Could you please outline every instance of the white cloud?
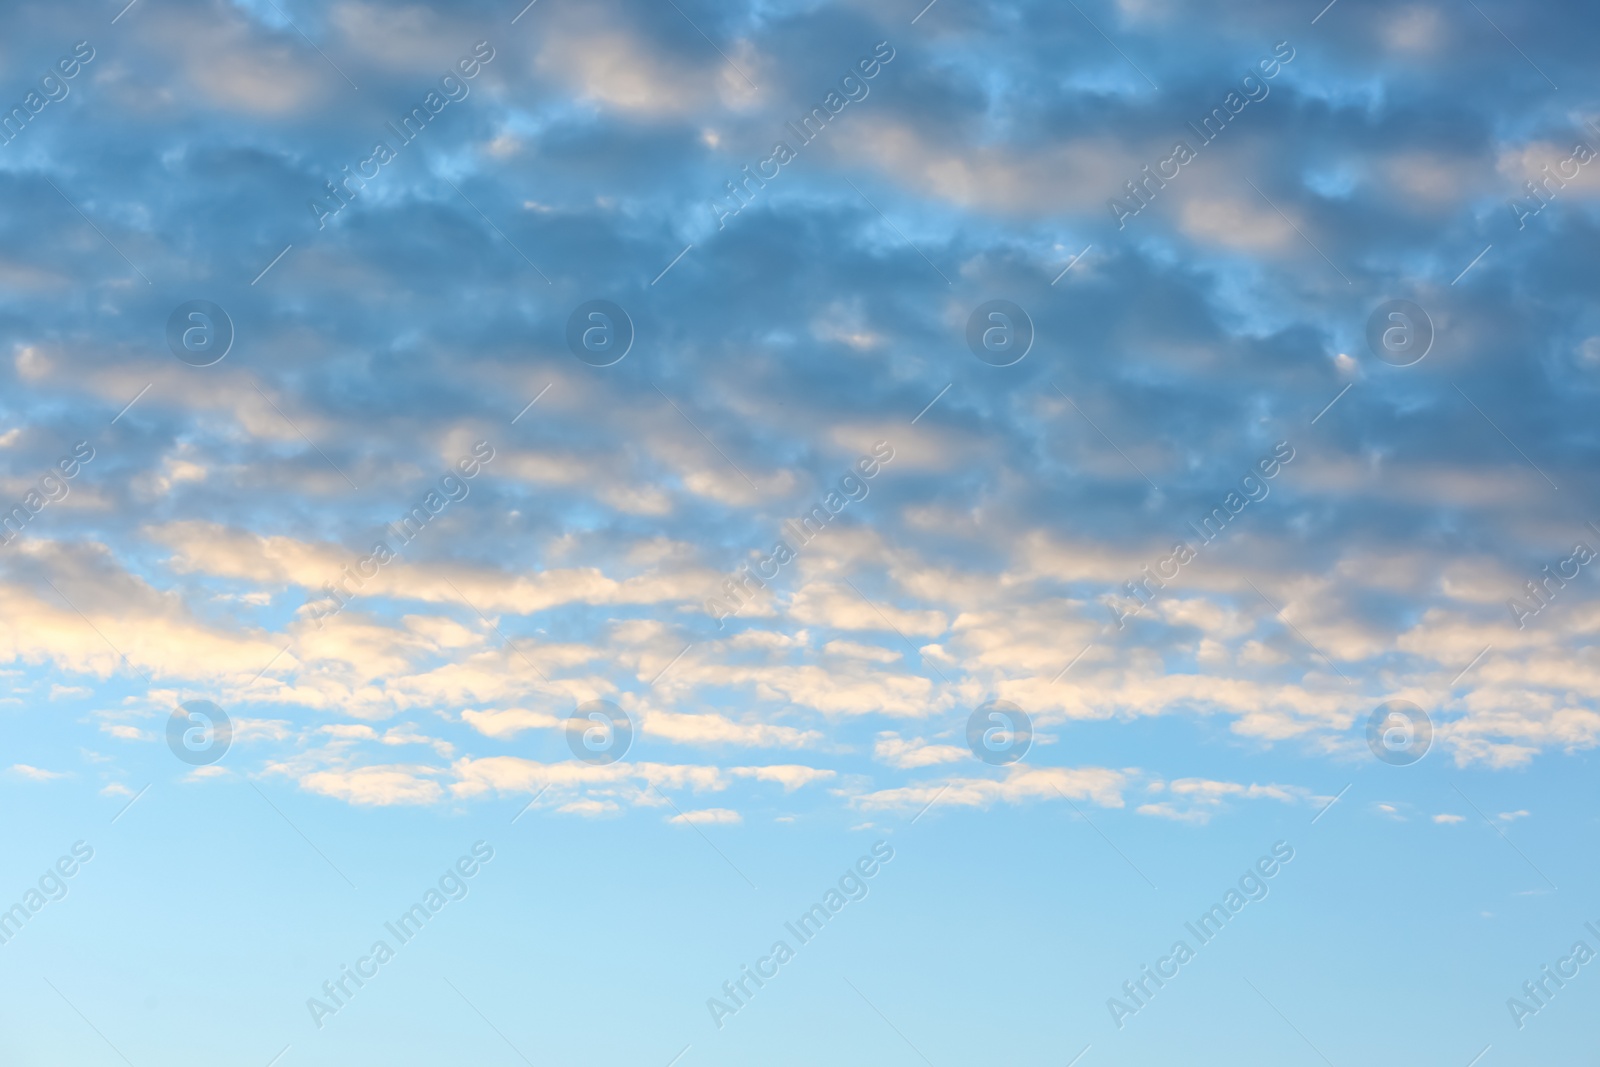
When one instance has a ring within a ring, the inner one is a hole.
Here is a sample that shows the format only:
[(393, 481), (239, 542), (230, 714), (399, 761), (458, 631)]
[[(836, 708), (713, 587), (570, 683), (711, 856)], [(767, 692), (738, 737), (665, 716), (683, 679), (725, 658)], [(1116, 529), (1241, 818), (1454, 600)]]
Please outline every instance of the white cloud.
[(902, 770), (957, 762), (971, 757), (971, 752), (963, 747), (945, 744), (931, 744), (919, 738), (903, 738), (893, 731), (886, 731), (879, 734), (873, 749), (874, 758)]
[(390, 765), (314, 771), (300, 776), (297, 782), (306, 790), (346, 801), (357, 806), (423, 805), (435, 803), (444, 797), (444, 788), (432, 778), (439, 773), (435, 768), (401, 765)]
[(803, 786), (831, 779), (836, 776), (836, 771), (799, 765), (771, 765), (756, 767), (731, 767), (729, 773), (734, 776), (772, 782), (781, 785), (785, 792), (792, 792)]
[(1119, 808), (1124, 806), (1122, 792), (1129, 780), (1127, 773), (1103, 768), (1034, 768), (1016, 763), (1005, 769), (1003, 778), (950, 778), (938, 783), (925, 783), (881, 790), (852, 798), (852, 805), (868, 811), (890, 809), (917, 811), (927, 805), (948, 805), (986, 808), (998, 802), (1011, 804), (1064, 799), (1091, 800), (1100, 807)]
[(686, 811), (672, 816), (666, 821), (670, 823), (683, 824), (735, 824), (743, 822), (742, 817), (737, 811), (724, 808), (710, 808)]
[(22, 777), (37, 781), (47, 781), (70, 777), (70, 773), (53, 771), (18, 763), (11, 766), (12, 772)]

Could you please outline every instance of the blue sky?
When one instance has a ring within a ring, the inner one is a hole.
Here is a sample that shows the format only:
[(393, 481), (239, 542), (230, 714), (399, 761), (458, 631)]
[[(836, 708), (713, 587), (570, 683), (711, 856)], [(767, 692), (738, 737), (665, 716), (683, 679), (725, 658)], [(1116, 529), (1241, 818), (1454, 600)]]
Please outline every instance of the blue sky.
[[(1395, 1064), (1576, 1062), (1600, 997), (1595, 810), (1597, 477), (1600, 321), (1589, 298), (1600, 174), (1594, 14), (1574, 4), (1313, 2), (821, 3), (100, 0), (7, 7), (0, 40), (0, 803), (0, 1059), (13, 1064), (675, 1063)], [(387, 927), (420, 902), (427, 923), (404, 942)], [(829, 917), (812, 940), (788, 931), (816, 903)], [(1188, 927), (1220, 903), (1226, 924), (1203, 942)]]

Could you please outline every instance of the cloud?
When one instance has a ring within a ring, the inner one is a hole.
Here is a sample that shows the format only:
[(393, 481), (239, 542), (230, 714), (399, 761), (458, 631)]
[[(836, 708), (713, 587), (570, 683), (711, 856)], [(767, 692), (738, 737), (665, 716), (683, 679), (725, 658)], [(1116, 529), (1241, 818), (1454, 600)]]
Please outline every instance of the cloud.
[(736, 811), (724, 808), (709, 808), (682, 812), (667, 819), (668, 823), (685, 824), (737, 824), (743, 821), (742, 816)]
[(1269, 799), (1285, 803), (1307, 803), (1313, 799), (1311, 791), (1298, 786), (1249, 784), (1198, 778), (1180, 778), (1170, 782), (1156, 781), (1149, 784), (1150, 791), (1170, 793), (1175, 799), (1171, 801), (1158, 801), (1141, 805), (1135, 810), (1140, 814), (1182, 822), (1204, 824), (1217, 814), (1227, 809), (1226, 801), (1234, 799), (1245, 800)]
[(512, 738), (524, 730), (539, 728), (549, 729), (562, 727), (567, 719), (549, 713), (516, 708), (478, 711), (471, 709), (462, 709), (461, 720), (485, 736), (498, 739)]
[(25, 778), (36, 781), (48, 781), (66, 778), (71, 776), (68, 772), (51, 771), (25, 764), (17, 763), (10, 768), (13, 773)]
[(902, 770), (958, 762), (971, 756), (970, 751), (962, 747), (943, 744), (930, 744), (920, 739), (907, 739), (890, 730), (880, 734), (873, 748), (874, 758)]
[[(1, 245), (8, 347), (0, 366), (0, 512), (23, 530), (0, 549), (0, 658), (23, 741), (67, 726), (53, 714), (89, 700), (88, 727), (119, 741), (158, 746), (173, 704), (206, 693), (233, 716), (236, 746), (222, 774), (276, 775), (350, 805), (465, 805), (549, 788), (549, 808), (589, 818), (664, 808), (658, 789), (717, 796), (730, 812), (785, 791), (785, 805), (913, 814), (931, 801), (974, 808), (1071, 799), (1189, 824), (1312, 799), (1285, 768), (1365, 759), (1364, 718), (1384, 699), (1415, 699), (1434, 719), (1438, 757), (1489, 773), (1580, 757), (1600, 744), (1600, 608), (1571, 577), (1526, 621), (1507, 606), (1596, 535), (1561, 502), (1594, 489), (1584, 444), (1600, 379), (1583, 216), (1600, 186), (1594, 162), (1551, 180), (1579, 139), (1600, 144), (1587, 115), (1538, 106), (1475, 73), (1507, 62), (1505, 44), (1411, 2), (1378, 12), (1365, 36), (1321, 31), (1263, 98), (1122, 229), (1106, 206), (1198, 117), (1172, 101), (1217, 102), (1241, 75), (1237, 28), (1170, 0), (1119, 0), (1115, 34), (1163, 86), (1157, 94), (1067, 7), (932, 13), (902, 40), (865, 7), (708, 8), (691, 23), (667, 4), (538, 5), (522, 44), (422, 5), (343, 0), (292, 26), (268, 5), (137, 6), (82, 76), (11, 144)], [(1041, 758), (1088, 736), (1139, 740), (1143, 769), (979, 767), (961, 743), (965, 716), (1000, 697), (1034, 717)], [(307, 206), (366, 160), (402, 101), (418, 101), (482, 34), (498, 49), (470, 87), (323, 225)], [(775, 140), (887, 34), (898, 52), (857, 99), (722, 226), (710, 204), (772, 155)], [(720, 625), (705, 609), (880, 440), (895, 454), (833, 521)], [(239, 343), (214, 367), (187, 367), (163, 348), (175, 302), (161, 278), (226, 304)], [(559, 733), (575, 706), (603, 696), (635, 718), (634, 762), (596, 768), (567, 759)], [(573, 358), (566, 331), (580, 293), (610, 294), (637, 332), (626, 362), (602, 369)], [(1425, 305), (1438, 343), (1420, 364), (1390, 367), (1368, 345), (1379, 293)], [(1003, 297), (1025, 308), (1036, 344), (1014, 367), (987, 366), (968, 350), (967, 324), (982, 302)], [(1212, 541), (1196, 529), (1281, 442), (1296, 452)], [(65, 8), (14, 27), (12, 53), (50, 56), (78, 33)], [(37, 511), (22, 502), (81, 440), (97, 454)], [(496, 454), (455, 492), (440, 481), (481, 440)], [(1248, 760), (1230, 782), (1205, 777), (1213, 743)], [(1585, 72), (1560, 50), (1538, 60), (1565, 89)], [(403, 544), (392, 524), (420, 505), (430, 522)], [(121, 745), (108, 746), (107, 777), (133, 780)], [(1197, 555), (1174, 573), (1164, 562), (1181, 542)], [(1549, 204), (1519, 220), (1532, 181)]]
[(756, 767), (734, 767), (729, 770), (734, 777), (773, 782), (781, 785), (785, 792), (793, 792), (800, 787), (835, 778), (836, 771), (799, 765), (771, 765)]
[(357, 806), (423, 805), (438, 802), (444, 795), (444, 788), (430, 776), (437, 773), (433, 768), (401, 765), (363, 767), (341, 770), (321, 770), (302, 775), (298, 780), (300, 786), (311, 792), (340, 799)]
[(1119, 808), (1124, 806), (1122, 792), (1128, 781), (1126, 773), (1103, 768), (1033, 768), (1012, 764), (1001, 779), (981, 778), (949, 778), (938, 784), (924, 783), (875, 791), (851, 798), (852, 805), (863, 810), (919, 810), (928, 805), (948, 805), (987, 808), (996, 803), (1016, 804), (1035, 801), (1070, 800), (1090, 800), (1100, 807)]

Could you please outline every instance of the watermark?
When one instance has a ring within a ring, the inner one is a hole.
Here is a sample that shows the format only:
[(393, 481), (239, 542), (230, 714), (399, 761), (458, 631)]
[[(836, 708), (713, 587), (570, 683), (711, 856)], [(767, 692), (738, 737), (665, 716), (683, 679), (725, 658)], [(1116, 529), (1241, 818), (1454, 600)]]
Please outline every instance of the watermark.
[(463, 855), (439, 877), (435, 886), (429, 886), (421, 896), (421, 901), (414, 904), (394, 922), (385, 922), (384, 927), (397, 943), (393, 947), (384, 939), (375, 940), (367, 955), (359, 957), (353, 967), (342, 963), (338, 976), (323, 983), (321, 996), (307, 998), (306, 1006), (317, 1029), (325, 1028), (324, 1019), (341, 1011), (367, 983), (378, 975), (382, 966), (394, 959), (398, 948), (416, 937), (426, 923), (450, 902), (464, 899), (469, 893), (468, 881), (479, 873), (482, 865), (494, 859), (494, 850), (487, 842), (480, 840), (471, 845), (470, 855)]
[[(1522, 990), (1527, 1001), (1512, 997), (1507, 999), (1506, 1006), (1518, 1031), (1525, 1027), (1527, 1018), (1538, 1014), (1569, 981), (1578, 975), (1582, 966), (1595, 958), (1596, 952), (1584, 941), (1580, 940), (1573, 945), (1568, 955), (1557, 959), (1553, 968), (1548, 964), (1541, 965), (1540, 978), (1523, 982)], [(1591, 922), (1585, 922), (1585, 930), (1600, 940), (1600, 930)]]
[[(897, 53), (885, 39), (874, 46), (872, 55), (861, 59), (841, 77), (838, 91), (829, 90), (820, 106), (813, 107), (800, 121), (798, 126), (793, 122), (786, 123), (786, 128), (795, 135), (800, 148), (808, 144), (823, 132), (832, 118), (840, 114), (849, 103), (863, 101), (870, 93), (869, 80), (877, 76)], [(726, 219), (738, 214), (756, 199), (756, 192), (782, 173), (782, 168), (798, 157), (798, 152), (785, 141), (776, 141), (771, 155), (757, 164), (754, 173), (748, 163), (741, 168), (741, 182), (725, 181), (726, 199), (732, 202), (732, 207), (722, 206), (717, 200), (709, 201), (708, 205), (720, 231), (726, 228)]]
[(1008, 765), (1022, 760), (1031, 746), (1033, 735), (1031, 719), (1018, 705), (1006, 700), (991, 700), (974, 710), (969, 717), (966, 729), (967, 744), (975, 756), (984, 763), (996, 766)]
[(230, 352), (234, 337), (234, 328), (230, 315), (220, 306), (208, 300), (189, 300), (175, 308), (167, 320), (166, 337), (169, 348), (180, 361), (195, 367), (207, 367), (221, 361)]
[(847, 904), (865, 899), (869, 892), (868, 881), (895, 857), (894, 848), (880, 839), (871, 846), (870, 855), (862, 855), (825, 892), (820, 903), (815, 903), (796, 920), (782, 924), (797, 944), (793, 947), (785, 940), (775, 941), (767, 954), (755, 960), (754, 967), (741, 965), (739, 976), (723, 984), (722, 991), (726, 999), (709, 997), (706, 1006), (717, 1029), (723, 1029), (726, 1019), (748, 1006), (754, 995), (781, 972), (781, 968), (796, 957), (797, 949), (816, 937), (831, 918), (843, 911)]
[(1409, 700), (1395, 699), (1380, 705), (1372, 712), (1367, 724), (1366, 735), (1369, 748), (1380, 761), (1393, 766), (1408, 766), (1421, 760), (1431, 747), (1433, 732), (1431, 719), (1419, 706)]
[(68, 881), (78, 873), (81, 864), (86, 864), (94, 857), (94, 849), (81, 839), (71, 846), (70, 855), (63, 855), (38, 878), (37, 885), (26, 890), (19, 902), (0, 912), (0, 945), (9, 943), (27, 922), (48, 904), (64, 899), (69, 893)]
[(1574, 544), (1572, 554), (1554, 565), (1554, 573), (1548, 564), (1542, 568), (1543, 577), (1525, 582), (1528, 600), (1526, 604), (1520, 598), (1508, 598), (1507, 605), (1520, 630), (1526, 627), (1528, 619), (1537, 615), (1550, 604), (1558, 592), (1579, 575), (1582, 568), (1595, 559), (1595, 552), (1580, 540)]
[(1008, 300), (996, 299), (981, 304), (971, 313), (964, 334), (969, 348), (982, 362), (995, 367), (1008, 367), (1020, 362), (1030, 351), (1034, 341), (1034, 327), (1030, 316), (1018, 305)]
[(25, 127), (51, 103), (63, 100), (71, 93), (70, 83), (97, 54), (86, 39), (74, 45), (72, 55), (60, 58), (53, 69), (48, 71), (39, 79), (39, 90), (29, 90), (21, 103), (0, 114), (0, 144), (8, 144), (17, 138)]
[(221, 707), (209, 700), (192, 700), (179, 705), (168, 719), (166, 739), (169, 748), (178, 759), (193, 766), (207, 766), (219, 762), (231, 746), (233, 732), (231, 720)]
[[(470, 454), (458, 460), (453, 469), (439, 478), (438, 489), (430, 489), (399, 521), (385, 525), (385, 532), (402, 547), (414, 540), (431, 521), (451, 504), (465, 500), (470, 493), (469, 481), (475, 478), (497, 454), (491, 444), (484, 440), (474, 443)], [(398, 557), (398, 551), (390, 546), (389, 539), (381, 539), (375, 542), (370, 552), (355, 562), (342, 568), (342, 575), (337, 581), (323, 584), (323, 593), (335, 606), (315, 608), (312, 617), (320, 630), (326, 620), (342, 612), (366, 583), (377, 575), (383, 567)], [(347, 584), (354, 582), (355, 590), (350, 589)]]
[[(429, 90), (421, 103), (401, 118), (399, 127), (392, 120), (386, 123), (401, 149), (415, 140), (432, 119), (439, 115), (450, 103), (463, 101), (471, 94), (468, 82), (481, 72), (482, 67), (493, 60), (496, 53), (487, 41), (480, 41), (473, 48), (471, 54), (459, 60), (454, 68), (439, 79), (439, 90)], [(308, 199), (308, 205), (321, 230), (325, 228), (327, 219), (339, 213), (360, 194), (368, 182), (378, 177), (383, 167), (398, 157), (398, 148), (391, 146), (386, 139), (375, 143), (368, 157), (358, 162), (355, 174), (348, 164), (342, 167), (343, 176), (337, 185), (326, 179), (327, 194), (320, 199)]]
[(1284, 841), (1273, 843), (1269, 855), (1263, 855), (1239, 877), (1235, 887), (1229, 887), (1220, 903), (1215, 903), (1194, 922), (1185, 922), (1185, 928), (1197, 940), (1193, 948), (1183, 939), (1175, 941), (1167, 954), (1156, 960), (1154, 966), (1142, 965), (1139, 977), (1125, 982), (1121, 988), (1126, 1000), (1113, 997), (1107, 999), (1107, 1008), (1117, 1029), (1124, 1028), (1126, 1019), (1143, 1010), (1166, 983), (1180, 975), (1182, 966), (1196, 958), (1199, 949), (1216, 938), (1226, 924), (1249, 903), (1263, 900), (1270, 894), (1269, 883), (1295, 856), (1294, 848)]
[(593, 367), (608, 367), (621, 361), (631, 349), (635, 335), (633, 323), (625, 310), (611, 301), (596, 298), (578, 306), (568, 318), (565, 334), (568, 348), (579, 360)]
[[(1197, 135), (1200, 149), (1215, 140), (1233, 118), (1243, 112), (1250, 103), (1264, 100), (1270, 93), (1269, 81), (1281, 72), (1282, 67), (1294, 59), (1296, 52), (1286, 40), (1274, 45), (1273, 56), (1259, 60), (1255, 68), (1245, 75), (1237, 89), (1228, 92), (1222, 104), (1203, 117), (1198, 127), (1191, 121), (1186, 124)], [(1157, 193), (1181, 173), (1182, 168), (1198, 157), (1198, 149), (1192, 147), (1184, 140), (1177, 140), (1169, 156), (1157, 162), (1154, 174), (1148, 164), (1141, 167), (1141, 177), (1126, 182), (1127, 200), (1114, 197), (1108, 199), (1108, 207), (1120, 230), (1125, 228), (1127, 219), (1137, 215), (1155, 199)]]
[(9, 545), (20, 535), (28, 524), (50, 504), (66, 499), (70, 494), (70, 481), (80, 473), (82, 467), (94, 459), (96, 452), (86, 439), (74, 444), (71, 455), (60, 458), (54, 467), (39, 477), (34, 488), (29, 489), (20, 501), (0, 514), (0, 545)]
[(1429, 353), (1434, 339), (1434, 325), (1426, 310), (1410, 300), (1392, 299), (1378, 306), (1369, 316), (1366, 329), (1367, 346), (1377, 358), (1395, 367), (1405, 367), (1417, 363)]
[(580, 705), (566, 723), (565, 734), (569, 749), (578, 760), (596, 766), (606, 765), (622, 759), (631, 747), (634, 736), (632, 719), (616, 703), (597, 698)]
[[(1526, 220), (1539, 214), (1554, 200), (1557, 191), (1565, 188), (1566, 183), (1579, 177), (1582, 168), (1596, 158), (1596, 152), (1587, 142), (1577, 141), (1568, 156), (1556, 164), (1556, 173), (1552, 173), (1550, 164), (1542, 164), (1541, 169), (1543, 176), (1537, 183), (1529, 179), (1523, 183), (1526, 193), (1522, 200), (1508, 198), (1508, 205), (1517, 221), (1519, 230), (1526, 229)], [(1591, 120), (1587, 123), (1591, 129), (1600, 135), (1600, 125)]]
[(1124, 585), (1125, 592), (1134, 602), (1132, 609), (1123, 612), (1115, 602), (1108, 602), (1107, 607), (1118, 630), (1123, 630), (1127, 619), (1135, 617), (1152, 604), (1166, 584), (1179, 576), (1181, 569), (1197, 558), (1200, 549), (1220, 536), (1226, 526), (1251, 504), (1263, 501), (1270, 495), (1269, 481), (1274, 478), (1295, 458), (1296, 452), (1287, 441), (1279, 441), (1270, 454), (1259, 459), (1241, 479), (1238, 491), (1232, 490), (1196, 524), (1191, 520), (1189, 524), (1201, 538), (1198, 545), (1179, 540), (1168, 555), (1142, 568), (1143, 579), (1128, 580)]
[(798, 556), (798, 550), (790, 541), (801, 547), (810, 543), (851, 502), (864, 500), (870, 493), (869, 483), (896, 455), (888, 441), (877, 441), (869, 454), (859, 457), (852, 470), (841, 478), (837, 489), (830, 489), (823, 498), (798, 520), (785, 520), (780, 529), (785, 536), (777, 541), (769, 555), (759, 561), (752, 575), (749, 563), (742, 563), (733, 575), (723, 581), (723, 597), (707, 597), (704, 607), (722, 629), (724, 618), (736, 615), (756, 598), (751, 586), (761, 590)]

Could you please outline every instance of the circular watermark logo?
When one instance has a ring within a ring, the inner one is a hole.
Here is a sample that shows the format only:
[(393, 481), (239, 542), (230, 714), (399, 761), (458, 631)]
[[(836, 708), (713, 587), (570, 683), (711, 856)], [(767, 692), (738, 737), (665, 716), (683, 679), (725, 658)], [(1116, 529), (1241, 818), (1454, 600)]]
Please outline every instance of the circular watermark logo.
[(579, 706), (566, 723), (566, 737), (568, 745), (576, 758), (592, 765), (606, 765), (622, 759), (631, 746), (634, 731), (631, 719), (617, 704), (597, 698)]
[(224, 309), (213, 302), (202, 300), (192, 300), (179, 305), (169, 316), (166, 326), (167, 343), (175, 356), (186, 364), (197, 367), (207, 367), (220, 361), (230, 352), (234, 337), (234, 327), (230, 317)]
[(1378, 306), (1371, 314), (1367, 322), (1366, 335), (1369, 348), (1378, 359), (1397, 367), (1409, 366), (1418, 362), (1428, 354), (1434, 339), (1434, 326), (1428, 313), (1416, 303), (1401, 299), (1392, 299)]
[(978, 707), (968, 719), (966, 735), (969, 748), (978, 759), (991, 765), (1007, 765), (1021, 760), (1030, 748), (1033, 735), (1030, 718), (1017, 704), (1004, 700), (992, 700)]
[(208, 700), (193, 700), (184, 703), (174, 710), (167, 723), (166, 736), (168, 747), (178, 759), (193, 766), (206, 766), (218, 762), (230, 748), (233, 734), (231, 720), (221, 707)]
[(1367, 725), (1367, 742), (1374, 755), (1382, 762), (1396, 766), (1405, 766), (1415, 763), (1424, 757), (1431, 746), (1433, 731), (1431, 719), (1416, 703), (1397, 698), (1381, 704), (1372, 712)]
[(996, 367), (1011, 366), (1021, 361), (1031, 349), (1034, 339), (1034, 328), (1030, 316), (1018, 305), (1008, 300), (998, 299), (981, 303), (970, 315), (966, 328), (966, 339), (970, 349), (983, 362)]
[(634, 326), (627, 312), (618, 305), (608, 300), (598, 299), (585, 302), (573, 311), (566, 324), (566, 340), (568, 348), (578, 359), (594, 367), (607, 367), (619, 362), (628, 354), (634, 340)]

